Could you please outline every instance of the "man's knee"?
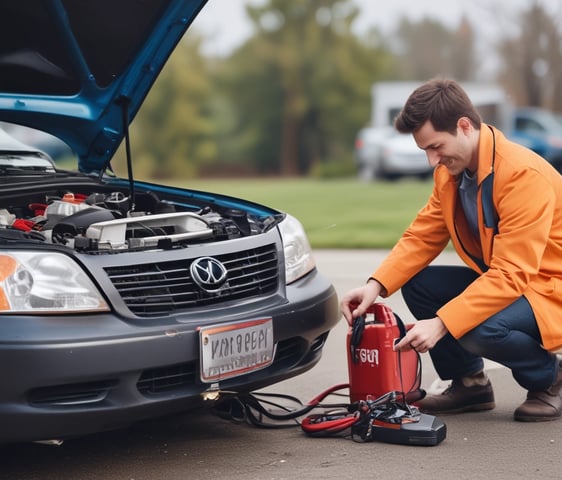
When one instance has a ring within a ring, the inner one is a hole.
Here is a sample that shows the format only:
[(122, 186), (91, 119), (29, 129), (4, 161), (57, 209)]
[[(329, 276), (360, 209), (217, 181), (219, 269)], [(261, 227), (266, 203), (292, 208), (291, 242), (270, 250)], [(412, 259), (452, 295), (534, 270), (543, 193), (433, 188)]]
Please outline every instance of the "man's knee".
[(497, 349), (500, 344), (507, 338), (508, 332), (505, 328), (501, 327), (494, 323), (488, 322), (484, 322), (468, 332), (460, 338), (458, 340), (462, 347), (473, 354), (485, 357), (489, 357), (490, 349)]

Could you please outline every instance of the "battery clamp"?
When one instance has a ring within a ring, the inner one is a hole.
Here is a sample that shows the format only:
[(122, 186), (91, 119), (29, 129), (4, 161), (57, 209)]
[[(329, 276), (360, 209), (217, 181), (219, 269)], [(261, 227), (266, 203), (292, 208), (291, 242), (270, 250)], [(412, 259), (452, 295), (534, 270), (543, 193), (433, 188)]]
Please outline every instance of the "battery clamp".
[[(288, 395), (259, 392), (243, 393), (221, 392), (213, 407), (212, 411), (222, 418), (237, 422), (245, 422), (262, 428), (287, 428), (299, 426), (306, 435), (312, 437), (348, 437), (357, 442), (380, 442), (406, 445), (435, 446), (446, 438), (446, 426), (442, 420), (432, 415), (421, 413), (414, 403), (425, 397), (425, 391), (420, 388), (421, 378), (421, 359), (416, 351), (400, 352), (393, 349), (396, 339), (404, 336), (408, 327), (384, 304), (375, 302), (366, 315), (355, 320), (348, 331), (347, 342), (349, 383), (335, 385), (304, 404), (298, 398)], [(343, 401), (331, 403), (325, 402), (328, 397), (338, 397)]]

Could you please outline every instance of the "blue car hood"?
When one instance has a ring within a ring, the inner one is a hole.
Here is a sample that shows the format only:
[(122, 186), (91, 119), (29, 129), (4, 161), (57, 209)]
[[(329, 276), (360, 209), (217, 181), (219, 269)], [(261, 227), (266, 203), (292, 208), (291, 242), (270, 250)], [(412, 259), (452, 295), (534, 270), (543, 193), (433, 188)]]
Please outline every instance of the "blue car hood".
[(207, 0), (5, 0), (0, 3), (0, 121), (15, 123), (45, 131), (61, 139), (75, 151), (79, 158), (79, 170), (88, 173), (100, 172), (104, 169), (120, 144), (128, 127), (171, 53)]

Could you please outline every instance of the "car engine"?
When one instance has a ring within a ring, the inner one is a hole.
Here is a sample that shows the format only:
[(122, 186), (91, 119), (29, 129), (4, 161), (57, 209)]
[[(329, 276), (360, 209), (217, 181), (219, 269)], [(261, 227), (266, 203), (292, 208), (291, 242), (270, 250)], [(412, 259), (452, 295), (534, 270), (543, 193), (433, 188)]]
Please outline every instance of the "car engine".
[(275, 221), (271, 216), (265, 220), (257, 218), (240, 209), (221, 207), (215, 204), (189, 209), (171, 202), (161, 200), (152, 192), (137, 194), (135, 198), (139, 205), (132, 209), (129, 197), (124, 192), (114, 191), (109, 193), (93, 193), (88, 195), (68, 192), (61, 195), (47, 195), (40, 201), (30, 203), (24, 206), (0, 209), (0, 240), (31, 240), (66, 246), (81, 252), (101, 253), (126, 250), (167, 249), (195, 242), (217, 241), (253, 235), (265, 231)]

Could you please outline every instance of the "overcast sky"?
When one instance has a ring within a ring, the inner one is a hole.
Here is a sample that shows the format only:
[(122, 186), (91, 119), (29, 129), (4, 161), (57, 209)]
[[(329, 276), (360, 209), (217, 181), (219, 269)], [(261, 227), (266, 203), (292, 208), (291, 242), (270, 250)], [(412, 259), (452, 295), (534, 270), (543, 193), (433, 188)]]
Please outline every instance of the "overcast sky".
[[(493, 41), (494, 32), (503, 31), (510, 26), (509, 21), (515, 13), (528, 8), (536, 2), (545, 6), (551, 13), (562, 21), (562, 2), (558, 0), (389, 0), (352, 0), (360, 9), (361, 13), (354, 26), (357, 33), (360, 34), (374, 25), (385, 31), (391, 31), (398, 19), (405, 16), (413, 20), (429, 17), (445, 22), (453, 26), (457, 25), (460, 18), (464, 13), (470, 20), (483, 41)], [(250, 33), (250, 25), (245, 16), (244, 5), (264, 3), (264, 0), (209, 0), (197, 20), (198, 25), (210, 39), (205, 46), (208, 53), (227, 53), (244, 41)]]

